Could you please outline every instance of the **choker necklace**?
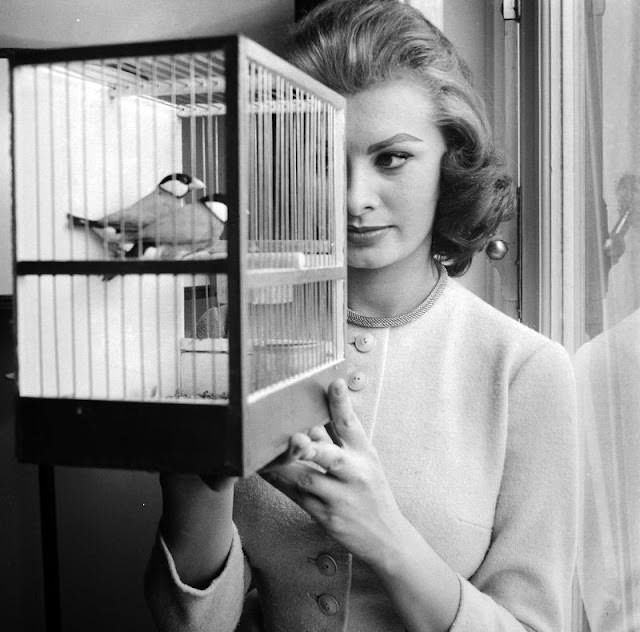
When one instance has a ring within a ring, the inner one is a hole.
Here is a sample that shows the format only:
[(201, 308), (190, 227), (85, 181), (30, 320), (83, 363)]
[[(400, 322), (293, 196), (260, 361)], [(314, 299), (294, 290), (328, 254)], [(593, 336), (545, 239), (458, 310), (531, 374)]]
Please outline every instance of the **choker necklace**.
[(424, 300), (417, 306), (409, 312), (401, 315), (389, 317), (380, 316), (369, 316), (360, 314), (348, 308), (347, 313), (347, 321), (348, 323), (370, 328), (383, 328), (396, 327), (408, 324), (418, 319), (432, 307), (441, 295), (446, 287), (448, 276), (446, 268), (440, 262), (436, 262), (438, 269), (438, 279), (434, 287)]

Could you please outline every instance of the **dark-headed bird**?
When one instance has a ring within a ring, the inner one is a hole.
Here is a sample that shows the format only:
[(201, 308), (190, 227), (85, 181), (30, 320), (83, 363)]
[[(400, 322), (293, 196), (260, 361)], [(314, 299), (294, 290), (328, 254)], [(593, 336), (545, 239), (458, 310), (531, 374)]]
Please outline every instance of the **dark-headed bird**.
[(147, 247), (154, 247), (158, 250), (153, 254), (157, 259), (182, 258), (203, 250), (218, 246), (226, 251), (226, 247), (219, 242), (226, 239), (226, 225), (228, 212), (225, 194), (216, 193), (201, 197), (196, 203), (185, 205), (178, 215), (164, 217), (146, 227), (143, 232), (143, 242)]
[(116, 256), (135, 257), (142, 256), (147, 247), (160, 245), (165, 240), (173, 243), (172, 237), (157, 230), (162, 225), (164, 231), (174, 225), (181, 226), (187, 220), (183, 212), (193, 205), (186, 205), (184, 199), (190, 191), (204, 188), (204, 183), (199, 179), (183, 173), (172, 173), (163, 178), (154, 190), (126, 208), (111, 213), (100, 219), (90, 219), (72, 214), (67, 214), (74, 226), (87, 226), (107, 244), (111, 253)]

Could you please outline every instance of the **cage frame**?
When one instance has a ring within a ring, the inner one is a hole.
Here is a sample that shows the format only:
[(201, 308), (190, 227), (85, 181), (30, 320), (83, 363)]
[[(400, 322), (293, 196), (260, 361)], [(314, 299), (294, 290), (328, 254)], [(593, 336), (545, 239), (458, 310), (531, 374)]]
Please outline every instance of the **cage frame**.
[[(259, 44), (241, 34), (211, 37), (45, 49), (12, 49), (9, 54), (10, 112), (14, 111), (13, 70), (21, 66), (128, 57), (186, 54), (219, 50), (224, 53), (228, 129), (236, 132), (226, 134), (226, 188), (229, 212), (226, 259), (162, 260), (18, 261), (16, 238), (16, 195), (12, 195), (13, 278), (16, 291), (18, 277), (31, 275), (150, 274), (227, 274), (229, 298), (229, 399), (227, 404), (111, 400), (21, 396), (16, 388), (16, 457), (24, 463), (137, 470), (215, 473), (246, 476), (281, 454), (291, 433), (308, 428), (301, 420), (309, 417), (322, 424), (329, 421), (325, 392), (329, 383), (346, 372), (344, 358), (253, 402), (248, 401), (248, 355), (243, 331), (248, 330), (248, 284), (243, 282), (248, 241), (248, 218), (238, 210), (248, 207), (248, 140), (246, 78), (241, 60), (253, 58), (271, 71), (284, 74), (288, 79), (335, 106), (337, 127), (344, 129), (345, 99)], [(335, 207), (345, 209), (344, 134), (335, 134)], [(341, 252), (342, 269), (333, 275), (346, 289), (346, 227), (338, 226), (335, 248)], [(16, 380), (19, 385), (17, 294), (13, 304), (13, 334), (16, 363)], [(340, 306), (342, 347), (345, 343), (346, 299)], [(15, 165), (15, 120), (11, 115), (11, 159)], [(11, 171), (11, 187), (15, 192), (15, 170)], [(284, 409), (300, 415), (275, 415)]]

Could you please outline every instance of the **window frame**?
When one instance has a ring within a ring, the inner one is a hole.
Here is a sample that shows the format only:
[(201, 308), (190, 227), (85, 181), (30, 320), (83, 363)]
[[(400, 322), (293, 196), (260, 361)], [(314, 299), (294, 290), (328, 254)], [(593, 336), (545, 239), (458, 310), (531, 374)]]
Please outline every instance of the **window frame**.
[(584, 157), (584, 102), (580, 98), (584, 93), (585, 64), (578, 52), (583, 49), (580, 21), (584, 16), (581, 4), (571, 0), (524, 0), (522, 4), (521, 27), (520, 155), (521, 167), (521, 282), (523, 322), (563, 345), (572, 353), (581, 343), (585, 292), (580, 262), (584, 260), (584, 228), (583, 210), (585, 205), (583, 163)]

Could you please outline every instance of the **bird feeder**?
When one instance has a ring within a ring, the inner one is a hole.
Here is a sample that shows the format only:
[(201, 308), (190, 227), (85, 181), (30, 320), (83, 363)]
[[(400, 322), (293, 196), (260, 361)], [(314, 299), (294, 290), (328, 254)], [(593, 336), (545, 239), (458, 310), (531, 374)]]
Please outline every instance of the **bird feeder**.
[(345, 308), (344, 99), (244, 36), (213, 38), (81, 48), (15, 51), (11, 60), (14, 186), (15, 332), (18, 366), (17, 447), (20, 460), (33, 463), (247, 475), (282, 452), (291, 433), (328, 421), (325, 390), (343, 369)]

